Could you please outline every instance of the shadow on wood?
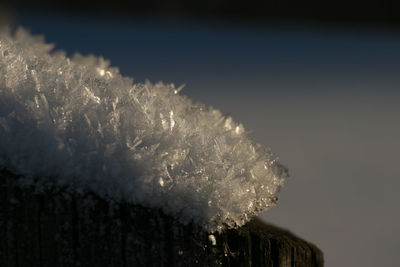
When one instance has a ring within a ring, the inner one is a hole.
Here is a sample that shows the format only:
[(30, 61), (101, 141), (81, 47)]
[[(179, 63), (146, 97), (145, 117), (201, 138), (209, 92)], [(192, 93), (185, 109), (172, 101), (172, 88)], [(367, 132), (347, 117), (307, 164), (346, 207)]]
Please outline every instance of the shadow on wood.
[(91, 193), (73, 194), (64, 189), (54, 188), (38, 193), (32, 188), (18, 186), (18, 176), (6, 171), (1, 171), (0, 178), (0, 267), (33, 267), (37, 266), (44, 267), (71, 266), (92, 267), (113, 266), (117, 267), (144, 266), (290, 266), (302, 267), (323, 266), (323, 254), (317, 247), (300, 239), (289, 232), (255, 219), (241, 228), (227, 230), (221, 233), (210, 234), (193, 224), (183, 225), (161, 211), (124, 203), (119, 203), (101, 198)]

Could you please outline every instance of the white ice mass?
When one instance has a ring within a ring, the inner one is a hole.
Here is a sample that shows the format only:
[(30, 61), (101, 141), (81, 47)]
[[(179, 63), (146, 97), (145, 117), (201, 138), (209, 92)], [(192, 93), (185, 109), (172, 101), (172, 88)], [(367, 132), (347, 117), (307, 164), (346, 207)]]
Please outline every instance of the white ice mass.
[(65, 186), (79, 192), (93, 191), (103, 196), (145, 206), (158, 208), (186, 223), (192, 221), (212, 231), (242, 225), (263, 210), (275, 204), (277, 193), (287, 173), (270, 150), (250, 140), (241, 124), (236, 123), (219, 111), (197, 103), (179, 94), (179, 88), (167, 84), (134, 83), (131, 78), (124, 77), (104, 59), (91, 56), (86, 57), (78, 55), (68, 59), (63, 52), (52, 52), (53, 46), (43, 42), (42, 38), (33, 36), (21, 29), (12, 34), (8, 32), (0, 33), (0, 167), (9, 169), (24, 176), (23, 182), (40, 185)]

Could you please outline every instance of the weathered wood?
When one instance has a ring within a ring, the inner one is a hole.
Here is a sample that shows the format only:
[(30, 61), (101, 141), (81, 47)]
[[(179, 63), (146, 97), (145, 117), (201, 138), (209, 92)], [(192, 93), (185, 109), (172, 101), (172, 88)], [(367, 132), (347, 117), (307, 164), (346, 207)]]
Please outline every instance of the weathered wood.
[(289, 232), (256, 220), (252, 221), (240, 228), (213, 234), (217, 244), (213, 244), (212, 236), (194, 224), (184, 225), (160, 211), (124, 203), (119, 203), (101, 198), (91, 193), (77, 195), (62, 189), (53, 188), (40, 193), (34, 193), (33, 188), (22, 187), (17, 184), (17, 177), (10, 172), (1, 171), (0, 179), (0, 266), (7, 267), (38, 266), (42, 267), (73, 266), (91, 267), (112, 266), (119, 267), (142, 266), (290, 266), (302, 267), (323, 266), (323, 256), (321, 251), (313, 245), (300, 239)]

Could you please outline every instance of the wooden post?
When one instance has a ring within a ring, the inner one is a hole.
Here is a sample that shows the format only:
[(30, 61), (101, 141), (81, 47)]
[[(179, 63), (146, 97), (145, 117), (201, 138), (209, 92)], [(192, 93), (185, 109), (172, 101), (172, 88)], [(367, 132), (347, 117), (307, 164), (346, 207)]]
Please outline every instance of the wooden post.
[(18, 186), (18, 177), (10, 172), (2, 170), (0, 176), (0, 267), (45, 267), (72, 266), (89, 267), (178, 266), (291, 266), (302, 267), (323, 266), (323, 254), (318, 248), (286, 231), (264, 223), (256, 219), (240, 228), (227, 230), (221, 233), (208, 233), (194, 224), (184, 225), (160, 211), (126, 203), (118, 203), (99, 197), (92, 193), (78, 195), (59, 188), (50, 189), (36, 194), (32, 188)]

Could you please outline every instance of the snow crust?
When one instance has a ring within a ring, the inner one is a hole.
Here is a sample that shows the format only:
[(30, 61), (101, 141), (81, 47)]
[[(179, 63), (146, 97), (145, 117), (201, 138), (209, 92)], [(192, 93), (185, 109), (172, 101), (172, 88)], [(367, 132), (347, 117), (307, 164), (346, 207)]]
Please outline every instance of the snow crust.
[(276, 203), (276, 196), (288, 172), (277, 162), (277, 158), (269, 149), (250, 140), (242, 126), (217, 110), (192, 101), (179, 94), (180, 89), (170, 84), (133, 83), (133, 79), (121, 76), (117, 68), (110, 67), (109, 62), (100, 57), (76, 55), (69, 59), (63, 52), (52, 52), (53, 46), (45, 43), (41, 37), (33, 36), (21, 29), (12, 34), (5, 32), (0, 33), (0, 167), (11, 169), (22, 175), (25, 184), (64, 186), (78, 192), (92, 191), (109, 198), (161, 209), (184, 223), (193, 221), (211, 231), (242, 225), (260, 212)]

